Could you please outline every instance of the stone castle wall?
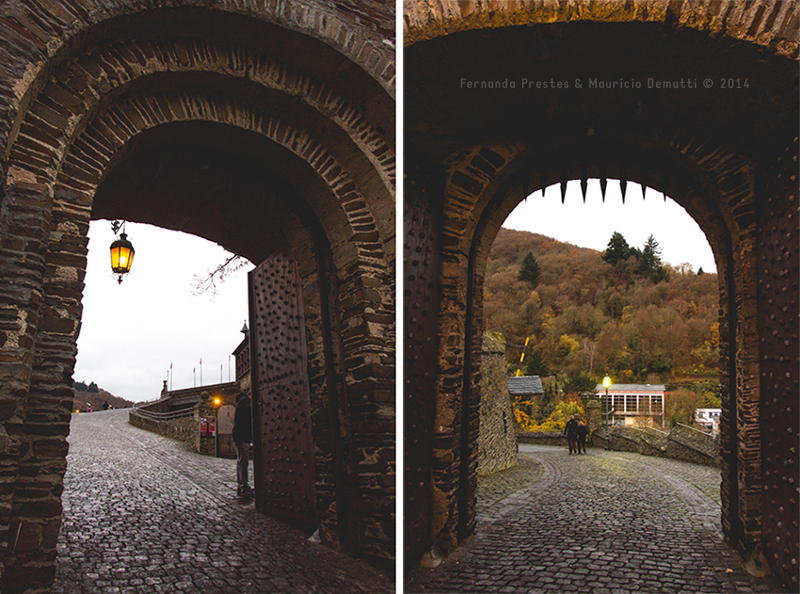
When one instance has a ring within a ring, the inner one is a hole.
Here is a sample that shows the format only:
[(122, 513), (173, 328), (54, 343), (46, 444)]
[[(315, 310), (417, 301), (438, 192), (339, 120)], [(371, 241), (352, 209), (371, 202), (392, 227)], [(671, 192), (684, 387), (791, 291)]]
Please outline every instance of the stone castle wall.
[(505, 357), (505, 345), (502, 339), (486, 335), (484, 339), (484, 349), (481, 364), (481, 378), (480, 429), (478, 443), (478, 473), (485, 475), (500, 471), (515, 465), (517, 456), (517, 425), (509, 393)]

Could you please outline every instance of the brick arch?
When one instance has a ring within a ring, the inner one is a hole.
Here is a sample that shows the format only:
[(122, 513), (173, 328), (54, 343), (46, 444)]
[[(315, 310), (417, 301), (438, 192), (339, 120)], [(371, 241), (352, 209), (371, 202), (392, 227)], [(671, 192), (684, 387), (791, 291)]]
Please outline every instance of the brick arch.
[[(796, 332), (780, 347), (777, 328), (765, 333), (759, 312), (769, 307), (782, 329), (798, 309), (797, 298), (782, 301), (782, 312), (775, 310), (775, 277), (783, 273), (782, 293), (796, 292), (797, 279), (784, 258), (797, 252), (797, 231), (783, 233), (777, 219), (794, 220), (797, 202), (796, 175), (790, 166), (775, 164), (780, 154), (797, 159), (796, 108), (797, 7), (763, 2), (736, 3), (640, 2), (618, 3), (438, 3), (423, 1), (406, 4), (406, 131), (406, 362), (406, 488), (407, 506), (406, 553), (411, 564), (430, 547), (440, 553), (452, 550), (475, 529), (474, 494), (478, 415), (482, 264), (497, 229), (513, 206), (538, 187), (593, 176), (644, 182), (675, 198), (701, 225), (713, 246), (720, 276), (722, 359), (727, 416), (723, 429), (723, 524), (727, 540), (758, 562), (768, 562), (790, 584), (798, 548), (779, 544), (777, 519), (762, 515), (759, 499), (797, 477), (776, 464), (797, 465), (796, 453), (777, 455), (780, 431), (793, 435), (796, 414), (783, 423), (774, 412), (768, 421), (764, 412), (781, 403), (795, 409), (779, 390), (798, 385), (797, 370), (787, 365), (780, 382), (768, 385), (778, 375), (763, 362), (797, 361)], [(545, 78), (591, 65), (602, 78), (645, 70), (654, 76), (670, 72), (670, 64), (659, 59), (674, 50), (688, 70), (706, 63), (752, 69), (768, 64), (787, 85), (767, 104), (720, 110), (716, 99), (674, 94), (587, 94), (459, 87), (458, 79), (499, 81), (515, 75)], [(688, 15), (699, 6), (718, 11), (720, 22), (709, 17), (698, 26)], [(798, 542), (795, 524), (781, 535), (782, 542)], [(795, 496), (783, 493), (784, 509), (798, 510)], [(438, 323), (434, 332), (423, 323), (434, 314)], [(779, 131), (774, 121), (785, 121), (791, 132)], [(515, 50), (520, 60), (503, 59)], [(772, 302), (761, 296), (768, 285)], [(760, 352), (772, 340), (769, 354)]]
[[(0, 24), (0, 37), (13, 41), (9, 71), (16, 73), (12, 92), (0, 92), (0, 104), (22, 114), (46, 82), (53, 64), (70, 59), (82, 40), (99, 34), (119, 19), (150, 12), (155, 20), (161, 16), (157, 10), (198, 8), (223, 15), (233, 15), (280, 27), (314, 39), (347, 57), (392, 96), (395, 85), (393, 35), (394, 13), (375, 1), (363, 0), (366, 9), (359, 12), (331, 6), (317, 0), (308, 0), (300, 3), (287, 0), (266, 3), (259, 0), (246, 0), (234, 3), (219, 3), (211, 8), (207, 2), (196, 0), (166, 0), (156, 3), (94, 0), (79, 4), (59, 1), (45, 8), (20, 2), (14, 6), (9, 19)], [(12, 126), (3, 121), (0, 131), (7, 133)]]
[[(433, 514), (444, 518), (439, 542), (433, 534), (434, 545), (441, 551), (450, 549), (461, 535), (474, 531), (474, 494), (471, 477), (477, 471), (474, 453), (478, 395), (481, 345), (483, 330), (482, 296), (486, 259), (494, 237), (510, 212), (532, 192), (574, 179), (609, 178), (644, 184), (675, 198), (706, 232), (717, 262), (720, 281), (721, 372), (730, 380), (723, 388), (727, 427), (740, 404), (732, 399), (730, 342), (745, 339), (730, 334), (742, 317), (735, 315), (731, 291), (737, 303), (754, 302), (753, 288), (737, 285), (734, 271), (749, 268), (756, 264), (741, 237), (752, 231), (752, 225), (739, 226), (735, 219), (744, 217), (747, 196), (738, 185), (734, 191), (724, 191), (715, 186), (725, 177), (751, 169), (747, 160), (707, 147), (687, 156), (687, 148), (700, 145), (693, 139), (685, 139), (671, 147), (671, 159), (661, 150), (654, 159), (638, 147), (616, 154), (601, 146), (586, 153), (581, 144), (563, 146), (543, 154), (519, 144), (483, 145), (466, 150), (450, 158), (443, 189), (441, 255), (441, 302), (439, 312), (439, 334), (450, 337), (439, 345), (439, 381), (448, 386), (447, 393), (436, 396), (436, 426), (451, 427), (460, 434), (461, 454), (442, 475), (460, 474), (461, 479), (458, 505), (450, 498), (433, 499)], [(729, 477), (729, 490), (723, 496), (733, 509), (738, 506), (735, 477)], [(707, 169), (698, 180), (687, 162), (692, 159)], [(741, 523), (732, 508), (727, 519), (729, 527)], [(739, 328), (754, 338), (755, 327)], [(736, 204), (741, 210), (735, 216), (728, 204)], [(756, 516), (759, 510), (749, 509), (745, 515)]]
[[(337, 209), (330, 209), (330, 197), (307, 197), (326, 229), (348, 229), (343, 238), (330, 241), (335, 245), (335, 257), (339, 267), (358, 264), (367, 254), (382, 261), (385, 257), (381, 249), (376, 252), (374, 241), (360, 242), (354, 227), (362, 228), (365, 234), (375, 233), (375, 223), (366, 206), (368, 202), (355, 190), (355, 183), (335, 157), (328, 152), (323, 144), (305, 132), (268, 114), (228, 100), (191, 93), (169, 93), (153, 96), (135, 97), (115, 105), (94, 120), (74, 142), (66, 155), (57, 180), (58, 185), (91, 195), (101, 181), (108, 165), (119, 150), (135, 136), (145, 130), (176, 121), (209, 121), (237, 127), (257, 133), (287, 149), (306, 162), (327, 185), (334, 200), (338, 200)], [(13, 180), (15, 170), (12, 165), (8, 175)]]
[(323, 81), (317, 80), (287, 65), (249, 49), (206, 39), (184, 38), (148, 38), (116, 41), (69, 61), (53, 73), (49, 81), (29, 107), (19, 125), (23, 137), (29, 137), (32, 131), (57, 121), (63, 125), (62, 138), (54, 138), (48, 142), (54, 155), (48, 156), (44, 146), (20, 145), (13, 136), (7, 148), (6, 160), (16, 161), (35, 154), (51, 163), (83, 128), (88, 115), (100, 108), (112, 98), (126, 92), (129, 86), (156, 73), (210, 73), (246, 81), (298, 100), (337, 126), (372, 165), (388, 188), (394, 187), (394, 152), (381, 133), (351, 104)]
[(701, 3), (688, 1), (668, 2), (657, 0), (641, 0), (634, 2), (606, 2), (602, 0), (590, 0), (582, 2), (492, 3), (460, 2), (456, 0), (418, 0), (406, 3), (404, 10), (404, 44), (408, 45), (461, 31), (479, 30), (544, 23), (562, 23), (584, 21), (615, 23), (626, 22), (643, 22), (691, 28), (715, 36), (724, 36), (770, 48), (777, 54), (797, 58), (799, 45), (797, 37), (800, 9), (794, 2), (773, 2), (765, 0), (744, 3), (730, 2), (715, 2)]
[[(287, 67), (246, 50), (197, 40), (144, 40), (140, 42), (118, 43), (90, 53), (67, 64), (53, 75), (51, 81), (28, 111), (20, 129), (22, 138), (9, 148), (8, 183), (24, 178), (35, 168), (41, 175), (42, 166), (53, 175), (59, 170), (60, 159), (98, 110), (104, 109), (105, 104), (156, 73), (194, 72), (213, 73), (249, 81), (292, 98), (299, 98), (322, 118), (330, 121), (345, 134), (364, 162), (360, 165), (350, 157), (348, 169), (361, 180), (377, 174), (384, 187), (360, 182), (362, 188), (382, 195), (384, 202), (392, 202), (394, 182), (394, 153), (380, 133), (350, 104), (336, 95), (325, 85)], [(312, 146), (306, 138), (303, 158), (312, 159), (317, 170), (328, 164), (324, 174), (330, 177), (332, 168), (341, 171), (339, 178), (346, 172), (322, 146)], [(74, 149), (92, 156), (87, 159), (93, 163), (102, 158), (103, 147), (91, 142), (89, 147)], [(378, 217), (376, 222), (382, 226), (382, 235), (392, 235), (393, 227), (390, 217)], [(273, 129), (274, 133), (295, 145), (298, 141), (292, 132)], [(363, 226), (364, 211), (352, 210)], [(351, 193), (350, 197), (361, 203), (361, 196)], [(160, 113), (160, 106), (153, 106), (149, 111)], [(338, 185), (347, 186), (352, 179)], [(119, 56), (132, 56), (127, 61)]]
[[(384, 403), (393, 378), (393, 269), (394, 155), (390, 145), (394, 126), (386, 109), (394, 89), (392, 45), (384, 43), (380, 11), (372, 18), (353, 19), (352, 13), (318, 3), (273, 3), (265, 12), (249, 1), (226, 10), (209, 10), (205, 3), (176, 1), (161, 5), (108, 2), (106, 11), (80, 10), (73, 4), (35, 8), (13, 5), (11, 9), (29, 28), (29, 35), (12, 35), (11, 72), (2, 75), (0, 131), (8, 161), (0, 203), (0, 274), (3, 279), (0, 414), (4, 429), (13, 436), (1, 444), (9, 461), (2, 479), (7, 488), (0, 495), (0, 560), (4, 592), (46, 587), (52, 582), (69, 419), (61, 403), (72, 397), (69, 387), (79, 324), (87, 232), (95, 192), (149, 130), (192, 122), (208, 122), (257, 136), (294, 165), (285, 177), (297, 186), (279, 197), (272, 211), (283, 223), (280, 231), (298, 259), (306, 297), (312, 388), (316, 401), (339, 398), (342, 425), (336, 437), (329, 432), (321, 437), (321, 479), (332, 491), (346, 481), (344, 496), (353, 503), (347, 520), (328, 495), (321, 513), (321, 538), (380, 564), (389, 565), (394, 554), (391, 489), (382, 489), (383, 499), (375, 498), (374, 476), (392, 477), (393, 422)], [(272, 59), (227, 30), (211, 40), (192, 30), (179, 38), (157, 29), (159, 16), (172, 9), (196, 9), (216, 17), (235, 15), (239, 23), (258, 22), (286, 31), (306, 49), (316, 47), (321, 67), (309, 75), (293, 62)], [(9, 556), (10, 516), (20, 505), (33, 511), (14, 521), (13, 528), (26, 534), (25, 555)], [(325, 458), (336, 438), (346, 445), (338, 461)], [(113, 33), (136, 17), (135, 38)], [(24, 490), (46, 466), (49, 475), (33, 490)], [(359, 83), (344, 90), (337, 76)], [(318, 76), (327, 64), (333, 64), (329, 78)], [(12, 18), (0, 24), (6, 33)]]

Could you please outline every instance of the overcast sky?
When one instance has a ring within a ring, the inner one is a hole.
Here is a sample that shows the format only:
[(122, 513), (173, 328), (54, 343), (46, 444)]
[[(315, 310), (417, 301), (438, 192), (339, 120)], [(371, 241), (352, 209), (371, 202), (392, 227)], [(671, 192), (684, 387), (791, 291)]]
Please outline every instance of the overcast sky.
[(634, 183), (628, 183), (625, 203), (623, 204), (618, 180), (608, 180), (605, 203), (603, 203), (598, 180), (589, 180), (586, 203), (584, 205), (579, 180), (568, 182), (565, 203), (561, 203), (560, 185), (549, 186), (543, 198), (540, 191), (531, 195), (510, 214), (503, 226), (510, 229), (532, 231), (558, 240), (601, 251), (605, 249), (614, 231), (620, 232), (631, 246), (642, 248), (651, 233), (661, 246), (663, 262), (675, 265), (690, 262), (695, 272), (701, 267), (706, 272), (717, 272), (711, 249), (702, 230), (681, 206), (669, 198), (665, 202), (661, 193), (648, 188), (646, 201), (642, 197), (641, 185)]
[[(219, 383), (222, 364), (222, 381), (228, 381), (229, 356), (242, 340), (241, 328), (248, 317), (247, 302), (247, 270), (241, 270), (220, 285), (216, 297), (192, 295), (194, 275), (202, 275), (225, 260), (227, 252), (217, 245), (194, 236), (141, 224), (127, 223), (127, 235), (136, 250), (131, 271), (118, 285), (110, 269), (109, 245), (115, 239), (109, 220), (91, 222), (83, 318), (74, 379), (88, 384), (93, 381), (116, 396), (137, 402), (157, 399), (171, 363), (173, 367), (172, 388), (177, 389), (200, 385), (200, 362), (202, 358), (202, 384)], [(235, 361), (230, 357), (231, 378), (235, 379)]]

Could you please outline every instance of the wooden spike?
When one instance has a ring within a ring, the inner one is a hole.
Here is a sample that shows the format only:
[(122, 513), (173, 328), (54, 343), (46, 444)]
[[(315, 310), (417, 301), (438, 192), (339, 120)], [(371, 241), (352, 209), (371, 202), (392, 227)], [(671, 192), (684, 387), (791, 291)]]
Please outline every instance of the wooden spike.
[(546, 191), (547, 183), (547, 170), (545, 167), (541, 167), (539, 170), (541, 189), (543, 197), (544, 197)]
[(604, 203), (605, 197), (607, 184), (606, 169), (604, 164), (600, 170), (600, 183), (602, 200)]
[(662, 191), (664, 198), (665, 203), (668, 195), (671, 191), (670, 187), (673, 180), (672, 179), (670, 173), (667, 169), (663, 169), (661, 173), (662, 179)]
[(646, 197), (647, 186), (648, 176), (648, 170), (646, 166), (641, 166), (640, 171), (641, 174), (640, 183), (642, 190), (643, 201)]
[(585, 163), (581, 168), (581, 178), (580, 182), (584, 204), (586, 201), (586, 197), (588, 185), (588, 181), (587, 170)]
[(520, 182), (525, 200), (526, 200), (529, 194), (530, 182), (530, 177), (527, 173), (523, 173), (522, 177)]
[(624, 166), (620, 168), (620, 185), (623, 205), (625, 203), (626, 193), (628, 180), (627, 179), (627, 170)]

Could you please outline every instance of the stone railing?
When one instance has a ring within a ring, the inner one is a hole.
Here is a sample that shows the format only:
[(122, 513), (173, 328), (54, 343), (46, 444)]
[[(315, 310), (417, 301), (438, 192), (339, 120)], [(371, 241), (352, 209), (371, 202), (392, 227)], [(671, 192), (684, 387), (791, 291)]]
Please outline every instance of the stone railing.
[[(609, 427), (609, 448), (614, 451), (629, 451), (644, 455), (664, 457), (712, 466), (720, 466), (719, 441), (712, 436), (689, 427), (680, 425), (675, 427), (668, 433), (654, 429), (619, 426)], [(560, 433), (540, 433), (524, 432), (518, 434), (518, 442), (531, 444), (567, 446), (566, 437)], [(605, 429), (601, 427), (594, 431), (587, 441), (587, 444), (596, 447), (604, 447), (605, 439)]]
[(189, 414), (184, 413), (183, 416), (176, 418), (169, 413), (162, 413), (171, 418), (157, 418), (155, 413), (141, 409), (131, 409), (129, 413), (129, 423), (134, 426), (155, 433), (186, 443), (193, 449), (197, 449), (196, 443), (199, 432), (199, 421), (196, 416), (193, 409), (189, 409)]
[(235, 405), (235, 398), (239, 391), (239, 383), (229, 382), (171, 391), (163, 391), (159, 400), (138, 405), (129, 412), (129, 424), (185, 443), (193, 450), (202, 454), (213, 456), (218, 455), (216, 435), (208, 433), (201, 434), (201, 423), (203, 419), (216, 419), (218, 408), (223, 405)]
[(567, 446), (566, 436), (559, 432), (520, 432), (517, 436), (519, 443), (542, 445)]

